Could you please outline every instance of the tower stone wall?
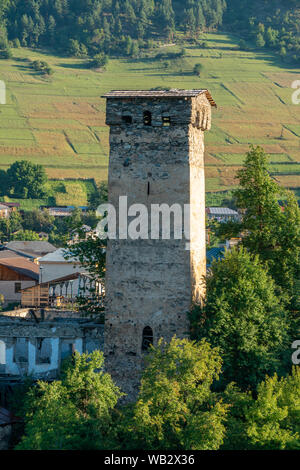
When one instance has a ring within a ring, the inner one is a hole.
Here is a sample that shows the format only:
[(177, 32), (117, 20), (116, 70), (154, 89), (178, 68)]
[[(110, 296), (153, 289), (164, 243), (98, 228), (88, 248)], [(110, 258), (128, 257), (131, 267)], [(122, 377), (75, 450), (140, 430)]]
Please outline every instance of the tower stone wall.
[(114, 204), (119, 218), (119, 196), (127, 196), (128, 207), (134, 204), (143, 204), (150, 209), (152, 204), (179, 204), (183, 210), (185, 205), (190, 205), (189, 227), (190, 231), (190, 244), (186, 239), (173, 239), (173, 228), (171, 223), (171, 236), (169, 240), (157, 239), (119, 239), (108, 241), (106, 267), (106, 293), (105, 352), (107, 368), (118, 384), (128, 395), (129, 399), (136, 395), (145, 354), (143, 346), (143, 332), (152, 329), (154, 346), (161, 337), (169, 341), (173, 336), (184, 337), (188, 335), (189, 327), (187, 314), (192, 302), (200, 302), (204, 294), (203, 277), (206, 271), (205, 232), (204, 131), (210, 128), (212, 99), (207, 90), (179, 91), (172, 92), (113, 92), (107, 95), (107, 123), (110, 127), (110, 150), (108, 186), (109, 192), (109, 203)]

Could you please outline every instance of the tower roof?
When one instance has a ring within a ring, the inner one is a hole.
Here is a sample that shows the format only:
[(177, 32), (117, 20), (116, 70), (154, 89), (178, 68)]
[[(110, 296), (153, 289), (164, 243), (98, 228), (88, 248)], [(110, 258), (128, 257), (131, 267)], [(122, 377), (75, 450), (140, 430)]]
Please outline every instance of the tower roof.
[(171, 89), (169, 90), (114, 90), (102, 96), (105, 98), (113, 98), (118, 99), (123, 98), (127, 99), (142, 98), (191, 98), (196, 97), (204, 93), (211, 105), (216, 107), (216, 104), (212, 97), (210, 93), (207, 89), (194, 89), (190, 90), (178, 89)]

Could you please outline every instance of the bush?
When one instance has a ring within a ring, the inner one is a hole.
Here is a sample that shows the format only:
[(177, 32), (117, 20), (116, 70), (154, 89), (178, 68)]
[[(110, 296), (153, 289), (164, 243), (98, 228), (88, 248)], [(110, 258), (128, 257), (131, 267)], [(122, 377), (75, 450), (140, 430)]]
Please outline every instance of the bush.
[(43, 74), (48, 75), (52, 75), (53, 73), (53, 71), (47, 62), (38, 60), (36, 60), (32, 62), (32, 68), (37, 71)]
[(13, 57), (11, 50), (8, 48), (6, 49), (0, 50), (0, 59), (9, 59)]
[(89, 62), (90, 67), (93, 68), (98, 68), (106, 66), (108, 64), (109, 60), (107, 55), (103, 53), (98, 53), (100, 54), (96, 54), (93, 59)]
[(16, 48), (20, 48), (21, 46), (20, 42), (18, 38), (17, 38), (13, 40), (13, 47)]
[(195, 65), (193, 71), (195, 75), (196, 75), (200, 77), (201, 73), (202, 73), (204, 68), (203, 64), (198, 63), (196, 64)]

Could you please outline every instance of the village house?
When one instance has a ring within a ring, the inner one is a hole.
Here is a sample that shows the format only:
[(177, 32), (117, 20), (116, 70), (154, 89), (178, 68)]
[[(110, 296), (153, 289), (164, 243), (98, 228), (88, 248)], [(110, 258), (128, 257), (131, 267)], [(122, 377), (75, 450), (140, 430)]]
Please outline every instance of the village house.
[(10, 241), (5, 246), (6, 249), (16, 253), (20, 256), (26, 257), (31, 261), (38, 263), (39, 259), (48, 254), (54, 252), (57, 248), (49, 242), (45, 241)]
[(78, 272), (46, 282), (40, 283), (32, 287), (25, 288), (21, 292), (21, 307), (39, 307), (68, 308), (76, 306), (78, 297), (83, 298), (87, 301), (91, 299), (98, 299), (99, 306), (103, 305), (104, 296), (105, 292), (104, 288), (104, 284), (101, 280), (97, 281), (88, 273), (82, 272)]
[(68, 245), (72, 245), (79, 242), (84, 241), (91, 237), (96, 237), (96, 232), (90, 226), (86, 225), (82, 225), (82, 227), (78, 230), (74, 230), (71, 235), (71, 239), (68, 241)]
[(207, 208), (206, 209), (206, 213), (209, 219), (214, 219), (220, 222), (226, 222), (230, 220), (237, 221), (240, 219), (239, 213), (236, 211), (226, 207), (209, 207)]
[[(46, 312), (39, 310), (22, 310), (20, 314), (16, 312), (9, 312), (0, 314), (0, 384), (9, 384), (24, 378), (29, 374), (35, 379), (42, 378), (48, 380), (55, 379), (60, 369), (61, 361), (76, 351), (80, 353), (86, 352), (90, 353), (95, 350), (103, 350), (103, 326), (97, 318), (87, 319), (73, 312), (69, 312), (62, 318), (55, 312)], [(0, 397), (2, 403), (5, 397)]]
[(33, 286), (38, 283), (39, 277), (39, 266), (28, 259), (15, 253), (7, 255), (6, 250), (4, 252), (0, 252), (0, 294), (4, 296), (4, 304), (5, 306), (11, 303), (21, 303), (21, 290), (25, 288)]
[[(79, 260), (72, 257), (70, 259), (66, 259), (65, 254), (67, 253), (67, 249), (61, 248), (39, 259), (40, 272), (39, 283), (43, 283), (51, 281), (80, 272), (84, 272), (85, 268), (81, 264)], [(78, 288), (76, 282), (74, 288)]]
[(20, 205), (19, 203), (12, 203), (0, 202), (0, 218), (9, 218), (11, 213), (16, 211), (19, 209)]
[(0, 204), (0, 218), (9, 218), (10, 214), (10, 208), (5, 205), (1, 203)]
[[(55, 217), (62, 218), (66, 217), (71, 216), (73, 211), (75, 210), (75, 206), (57, 206), (53, 207), (41, 206), (40, 209), (47, 209), (50, 215)], [(78, 208), (82, 210), (82, 212), (86, 212), (89, 208), (86, 206), (81, 206)]]

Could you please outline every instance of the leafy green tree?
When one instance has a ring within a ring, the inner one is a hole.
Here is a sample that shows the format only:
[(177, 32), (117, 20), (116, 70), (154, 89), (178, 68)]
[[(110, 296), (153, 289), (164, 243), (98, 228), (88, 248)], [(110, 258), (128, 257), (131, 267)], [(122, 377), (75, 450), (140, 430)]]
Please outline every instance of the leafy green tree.
[(107, 202), (108, 198), (108, 187), (106, 182), (101, 182), (92, 193), (89, 194), (88, 199), (89, 206), (91, 210), (97, 210), (98, 206)]
[(53, 227), (55, 219), (54, 217), (50, 215), (48, 209), (42, 210), (35, 209), (31, 211), (26, 211), (23, 216), (23, 220), (22, 225), (25, 230), (31, 230), (37, 232), (41, 232), (50, 233)]
[(19, 211), (14, 211), (10, 214), (9, 221), (9, 227), (10, 233), (12, 233), (22, 229), (23, 228), (22, 223), (22, 217)]
[(22, 230), (22, 218), (19, 212), (15, 211), (11, 213), (9, 218), (0, 218), (0, 236), (1, 242), (4, 242), (9, 241), (12, 239), (14, 232), (16, 232), (20, 230)]
[(68, 52), (70, 56), (80, 57), (81, 55), (81, 47), (79, 41), (75, 39), (70, 39), (68, 45)]
[(109, 60), (106, 54), (102, 52), (95, 55), (93, 59), (90, 61), (91, 67), (97, 68), (106, 66), (108, 64)]
[(214, 380), (218, 379), (222, 363), (218, 350), (213, 348), (204, 340), (199, 343), (192, 342), (186, 339), (181, 340), (173, 338), (169, 344), (161, 339), (156, 347), (152, 349), (146, 359), (147, 366), (143, 374), (140, 391), (137, 402), (125, 410), (123, 418), (119, 419), (112, 433), (122, 449), (166, 450), (170, 449), (183, 450), (215, 450), (219, 448), (223, 441), (225, 433), (224, 423), (226, 418), (228, 406), (222, 403), (211, 390)]
[(12, 51), (8, 48), (0, 50), (0, 59), (9, 59), (13, 57)]
[(8, 191), (8, 188), (7, 175), (5, 170), (0, 170), (0, 195), (2, 196), (7, 195)]
[[(84, 266), (91, 276), (91, 279), (97, 283), (104, 280), (105, 274), (105, 270), (106, 256), (105, 241), (101, 240), (96, 236), (90, 235), (87, 239), (68, 246), (65, 255), (66, 259), (72, 258), (77, 258), (80, 262), (82, 266)], [(104, 322), (104, 308), (96, 290), (95, 289), (90, 291), (90, 296), (89, 300), (84, 297), (77, 299), (81, 311), (86, 314), (94, 314), (98, 315), (100, 320)], [(81, 231), (79, 228), (78, 233), (80, 238)], [(82, 232), (82, 239), (84, 239), (85, 234)]]
[(232, 381), (220, 395), (223, 401), (228, 407), (228, 412), (226, 422), (226, 434), (220, 450), (252, 450), (254, 446), (253, 446), (247, 432), (246, 415), (249, 409), (253, 406), (254, 400), (252, 392), (248, 391), (243, 393), (238, 387)]
[(261, 48), (265, 46), (265, 42), (264, 37), (262, 33), (258, 33), (256, 37), (256, 46), (260, 48)]
[(31, 230), (20, 230), (12, 235), (11, 240), (33, 241), (37, 241), (41, 240), (38, 233)]
[(284, 354), (289, 348), (289, 329), (290, 325), (283, 307), (275, 293), (275, 287), (274, 282), (264, 266), (260, 262), (257, 256), (253, 256), (243, 248), (225, 252), (224, 259), (212, 262), (207, 280), (207, 294), (204, 308), (195, 307), (191, 315), (192, 337), (197, 339), (205, 337), (213, 347), (219, 347), (223, 362), (223, 375), (218, 387), (223, 387), (225, 382), (229, 383), (233, 381), (244, 390), (250, 387), (254, 390), (258, 383), (264, 378), (265, 374), (271, 374), (276, 371), (285, 372)]
[(202, 72), (203, 72), (204, 67), (203, 64), (198, 63), (196, 64), (195, 65), (193, 71), (195, 75), (199, 76), (200, 77)]
[(138, 41), (133, 40), (135, 41), (132, 42), (131, 50), (130, 51), (130, 55), (134, 58), (138, 57), (139, 53), (139, 45)]
[(245, 40), (243, 39), (242, 38), (239, 42), (239, 48), (244, 51), (247, 50), (247, 45)]
[(247, 426), (247, 433), (253, 445), (259, 449), (266, 449), (270, 450), (277, 449), (283, 449), (292, 450), (300, 449), (300, 420), (299, 415), (300, 393), (300, 367), (294, 367), (292, 372), (289, 376), (279, 379), (276, 374), (272, 377), (267, 377), (265, 381), (258, 386), (258, 393), (257, 398), (250, 409), (245, 413)]
[(122, 394), (114, 384), (109, 374), (103, 372), (103, 354), (97, 351), (90, 354), (81, 354), (75, 353), (72, 358), (67, 361), (62, 371), (61, 379), (50, 383), (39, 381), (36, 386), (32, 387), (25, 398), (25, 433), (21, 441), (16, 448), (20, 450), (76, 450), (99, 449), (103, 448), (106, 435), (111, 425), (111, 413)]
[[(244, 212), (243, 218), (241, 223), (222, 224), (220, 228), (223, 233), (219, 232), (218, 236), (236, 236), (239, 232), (243, 233), (243, 245), (249, 249), (251, 253), (259, 255), (260, 259), (265, 263), (271, 275), (280, 289), (280, 296), (287, 299), (291, 310), (295, 310), (297, 282), (300, 276), (300, 210), (296, 199), (293, 193), (285, 190), (278, 185), (270, 175), (268, 169), (268, 158), (264, 151), (261, 147), (252, 148), (247, 154), (244, 167), (236, 173), (239, 180), (239, 187), (234, 193), (237, 207)], [(283, 211), (278, 202), (279, 197), (284, 199)]]
[(40, 165), (36, 165), (28, 161), (23, 160), (21, 161), (17, 161), (11, 165), (7, 171), (8, 188), (15, 197), (24, 198), (38, 198), (42, 197), (46, 194), (45, 185), (47, 181), (47, 176), (44, 167)]

